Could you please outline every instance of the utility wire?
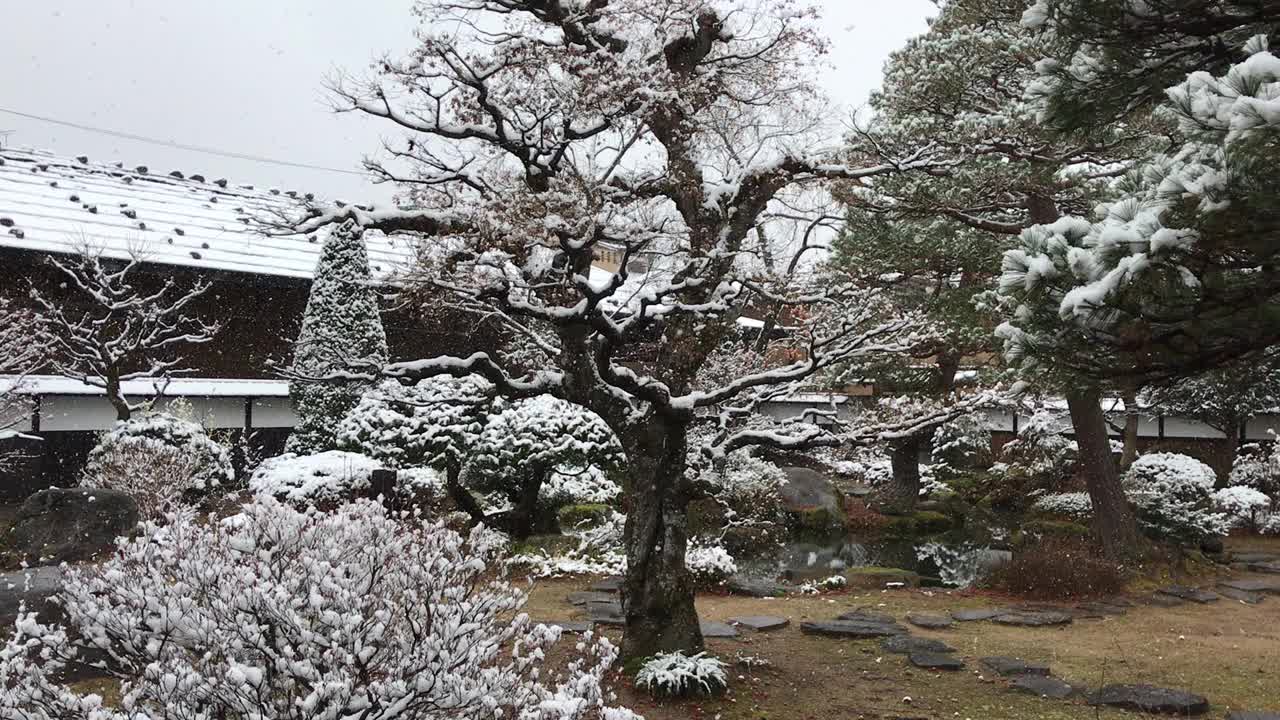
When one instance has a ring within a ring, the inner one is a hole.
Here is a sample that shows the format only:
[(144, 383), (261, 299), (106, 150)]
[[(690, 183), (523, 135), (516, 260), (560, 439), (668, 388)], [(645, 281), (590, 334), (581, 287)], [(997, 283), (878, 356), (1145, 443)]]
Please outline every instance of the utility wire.
[(136, 134), (102, 128), (18, 111), (0, 107), (0, 112), (24, 118), (129, 140), (174, 148), (189, 151), (230, 158), (291, 167), (367, 177), (366, 173), (358, 171), (282, 160), (206, 147), (156, 139)]

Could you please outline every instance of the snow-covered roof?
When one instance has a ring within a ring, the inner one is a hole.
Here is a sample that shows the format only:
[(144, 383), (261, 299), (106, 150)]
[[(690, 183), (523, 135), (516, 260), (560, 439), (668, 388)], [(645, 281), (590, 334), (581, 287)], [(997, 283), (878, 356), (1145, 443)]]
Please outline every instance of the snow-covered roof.
[[(286, 380), (263, 379), (183, 378), (172, 378), (166, 387), (161, 380), (131, 380), (122, 382), (122, 389), (125, 395), (144, 396), (155, 395), (160, 388), (167, 397), (288, 397), (288, 384)], [(24, 376), (0, 375), (0, 392), (12, 389), (18, 395), (81, 395), (92, 396), (105, 394), (102, 388), (85, 384), (77, 380), (57, 375), (28, 375)]]
[[(197, 174), (97, 162), (83, 156), (67, 158), (39, 150), (0, 148), (0, 246), (46, 252), (74, 252), (87, 243), (110, 257), (126, 259), (133, 250), (141, 253), (146, 261), (170, 265), (310, 279), (324, 239), (321, 234), (269, 236), (259, 230), (253, 219), (293, 210), (306, 196), (294, 191), (257, 188)], [(368, 232), (365, 237), (374, 276), (384, 276), (409, 262), (413, 257), (411, 239)]]

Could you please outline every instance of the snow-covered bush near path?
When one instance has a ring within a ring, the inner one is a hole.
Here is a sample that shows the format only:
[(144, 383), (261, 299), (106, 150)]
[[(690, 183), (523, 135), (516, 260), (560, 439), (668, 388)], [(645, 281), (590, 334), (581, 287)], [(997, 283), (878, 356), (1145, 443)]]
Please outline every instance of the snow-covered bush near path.
[(1270, 447), (1252, 443), (1241, 446), (1233, 463), (1229, 478), (1229, 485), (1250, 487), (1269, 496), (1274, 500), (1280, 501), (1280, 456), (1276, 455), (1280, 445), (1273, 442)]
[(370, 487), (371, 474), (382, 466), (378, 461), (362, 455), (344, 451), (333, 450), (315, 454), (299, 456), (289, 453), (264, 460), (249, 479), (249, 490), (257, 496), (270, 496), (299, 505), (314, 504), (330, 505), (349, 501)]
[(535, 577), (557, 577), (583, 575), (620, 575), (625, 572), (627, 564), (623, 543), (625, 516), (612, 510), (610, 517), (598, 526), (584, 529), (566, 529), (564, 534), (577, 540), (577, 545), (574, 549), (554, 555), (545, 552), (520, 554), (509, 557), (506, 562), (511, 567)]
[(363, 500), (327, 513), (261, 498), (245, 506), (242, 513), (215, 525), (200, 521), (190, 512), (171, 513), (165, 524), (147, 523), (140, 538), (122, 541), (117, 554), (101, 566), (70, 569), (62, 596), (69, 624), (82, 646), (110, 657), (109, 672), (123, 680), (117, 709), (103, 710), (97, 697), (77, 694), (50, 679), (77, 649), (61, 629), (42, 626), (25, 614), (0, 653), (0, 717), (30, 720), (128, 720), (212, 717), (305, 720), (397, 720), (521, 718), (527, 720), (634, 720), (635, 714), (613, 707), (603, 678), (618, 652), (606, 639), (586, 636), (577, 641), (577, 657), (558, 673), (549, 672), (543, 653), (560, 638), (560, 629), (533, 624), (521, 610), (527, 595), (513, 584), (488, 575), (501, 544), (492, 532), (479, 527), (466, 538), (416, 517), (389, 515), (379, 504)]
[(685, 697), (695, 695), (716, 695), (728, 687), (728, 678), (724, 662), (703, 652), (691, 656), (678, 652), (660, 653), (645, 661), (637, 673), (635, 679), (636, 685), (656, 696), (671, 697)]
[(741, 449), (728, 453), (719, 464), (707, 461), (699, 446), (690, 450), (690, 466), (687, 472), (714, 498), (719, 507), (726, 526), (772, 527), (780, 525), (784, 520), (783, 505), (778, 491), (787, 480), (784, 471), (776, 464), (753, 454), (751, 449)]
[(130, 420), (117, 422), (112, 429), (101, 434), (96, 446), (90, 451), (86, 467), (80, 481), (81, 486), (105, 488), (125, 492), (137, 501), (141, 513), (147, 517), (157, 517), (178, 504), (196, 499), (203, 494), (232, 484), (234, 476), (230, 455), (225, 448), (210, 438), (201, 425), (166, 413), (150, 412), (134, 415)]
[(1231, 527), (1256, 527), (1259, 519), (1265, 516), (1272, 505), (1271, 497), (1253, 488), (1241, 486), (1232, 486), (1215, 491), (1212, 496), (1214, 507), (1226, 515)]
[(691, 543), (686, 552), (685, 564), (697, 585), (704, 588), (716, 587), (722, 584), (739, 570), (735, 560), (723, 546), (713, 544)]
[(801, 584), (797, 589), (798, 594), (810, 595), (819, 594), (826, 591), (840, 590), (848, 586), (848, 579), (842, 575), (832, 575), (820, 580), (811, 581)]
[(1280, 535), (1280, 512), (1272, 512), (1259, 519), (1258, 524), (1258, 533), (1266, 535)]
[(1087, 492), (1069, 492), (1065, 493), (1053, 493), (1039, 496), (1032, 505), (1032, 509), (1045, 514), (1066, 516), (1076, 519), (1086, 519), (1092, 516), (1092, 500)]
[(1123, 482), (1126, 495), (1135, 506), (1140, 524), (1150, 533), (1158, 537), (1185, 542), (1196, 542), (1207, 537), (1224, 535), (1229, 529), (1228, 517), (1213, 510), (1212, 494), (1217, 477), (1210, 467), (1189, 456), (1173, 453), (1153, 453), (1138, 457), (1125, 474)]
[(621, 493), (621, 487), (611, 479), (605, 470), (594, 464), (581, 469), (566, 466), (549, 473), (539, 492), (540, 501), (550, 506), (559, 507), (572, 504), (605, 504), (614, 502)]

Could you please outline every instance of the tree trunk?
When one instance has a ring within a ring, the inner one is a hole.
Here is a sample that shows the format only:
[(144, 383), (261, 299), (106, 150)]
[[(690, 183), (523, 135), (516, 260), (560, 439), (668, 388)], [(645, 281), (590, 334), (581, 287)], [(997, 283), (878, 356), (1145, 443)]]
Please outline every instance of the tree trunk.
[(1127, 469), (1137, 457), (1138, 449), (1137, 450), (1139, 416), (1137, 410), (1137, 401), (1135, 392), (1127, 391), (1122, 398), (1125, 408), (1125, 423), (1123, 433), (1123, 448), (1120, 463), (1120, 470)]
[(905, 515), (914, 512), (920, 489), (919, 456), (924, 440), (922, 434), (893, 442), (890, 448), (892, 475), (890, 483), (876, 492), (875, 502), (881, 513), (892, 515)]
[(122, 421), (128, 421), (131, 417), (132, 409), (122, 392), (120, 381), (118, 376), (109, 376), (105, 380), (105, 391), (107, 398), (117, 413), (117, 420)]
[(460, 463), (450, 462), (446, 469), (446, 489), (457, 508), (470, 516), (472, 525), (480, 524), (485, 521), (485, 513), (470, 493), (460, 481), (461, 471)]
[(642, 426), (636, 426), (624, 441), (627, 447), (629, 467), (626, 478), (627, 519), (625, 529), (625, 541), (628, 566), (622, 589), (625, 630), (621, 651), (624, 661), (650, 657), (659, 652), (683, 651), (690, 653), (701, 651), (704, 646), (694, 602), (694, 585), (685, 564), (688, 537), (687, 506), (690, 499), (684, 478), (687, 427), (669, 420), (654, 418)]
[(1088, 490), (1093, 505), (1093, 533), (1104, 555), (1112, 560), (1120, 560), (1132, 556), (1139, 548), (1139, 539), (1134, 517), (1123, 491), (1117, 466), (1112, 457), (1105, 418), (1101, 408), (1101, 393), (1096, 390), (1074, 390), (1066, 394), (1072, 423)]
[(516, 540), (524, 540), (534, 533), (538, 498), (547, 473), (541, 467), (533, 467), (531, 473), (530, 478), (521, 484), (519, 496), (511, 511), (507, 512), (506, 529)]

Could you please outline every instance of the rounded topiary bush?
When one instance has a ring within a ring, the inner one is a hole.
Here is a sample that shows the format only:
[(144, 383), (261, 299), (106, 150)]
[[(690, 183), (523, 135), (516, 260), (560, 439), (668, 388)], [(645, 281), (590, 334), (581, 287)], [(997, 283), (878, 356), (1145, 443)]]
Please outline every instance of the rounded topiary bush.
[(691, 656), (678, 652), (658, 654), (646, 660), (640, 665), (635, 677), (636, 686), (658, 697), (715, 696), (727, 690), (728, 678), (724, 662), (703, 652)]
[(269, 496), (298, 505), (336, 506), (357, 497), (369, 488), (373, 471), (382, 467), (378, 461), (356, 453), (334, 450), (310, 455), (285, 454), (264, 460), (254, 472), (249, 481), (249, 490), (256, 496)]
[(1140, 523), (1147, 532), (1157, 538), (1186, 543), (1195, 543), (1207, 538), (1225, 535), (1229, 527), (1227, 516), (1214, 511), (1212, 495), (1217, 476), (1209, 466), (1189, 456), (1173, 453), (1153, 453), (1141, 456), (1131, 465), (1124, 477), (1125, 493), (1134, 506)]
[(120, 422), (100, 436), (98, 443), (90, 452), (80, 484), (85, 487), (97, 487), (120, 491), (133, 496), (143, 517), (158, 517), (177, 504), (191, 502), (218, 488), (230, 485), (235, 478), (230, 456), (226, 448), (209, 438), (201, 425), (166, 413), (148, 412)]

